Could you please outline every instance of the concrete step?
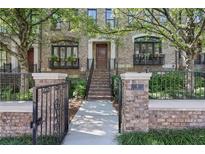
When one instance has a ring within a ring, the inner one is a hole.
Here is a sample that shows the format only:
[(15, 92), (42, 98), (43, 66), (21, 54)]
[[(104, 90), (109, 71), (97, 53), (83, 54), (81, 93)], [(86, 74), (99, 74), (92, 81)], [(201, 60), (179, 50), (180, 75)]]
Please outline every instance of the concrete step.
[(95, 96), (104, 95), (111, 95), (111, 91), (96, 91), (90, 90), (89, 93), (89, 95), (97, 95)]
[(92, 79), (91, 82), (108, 82), (109, 84), (109, 79)]
[(93, 84), (93, 86), (91, 83), (90, 88), (90, 89), (93, 88), (97, 89), (106, 88), (110, 88), (110, 86), (108, 85), (97, 85)]
[(88, 95), (88, 100), (111, 100), (112, 98), (112, 96), (108, 95), (94, 96), (96, 95)]
[(94, 86), (100, 86), (98, 87), (103, 86), (110, 87), (109, 83), (105, 82), (91, 82), (91, 85)]
[(89, 90), (100, 91), (110, 91), (112, 89), (109, 87), (102, 87), (94, 86), (89, 88), (91, 89)]

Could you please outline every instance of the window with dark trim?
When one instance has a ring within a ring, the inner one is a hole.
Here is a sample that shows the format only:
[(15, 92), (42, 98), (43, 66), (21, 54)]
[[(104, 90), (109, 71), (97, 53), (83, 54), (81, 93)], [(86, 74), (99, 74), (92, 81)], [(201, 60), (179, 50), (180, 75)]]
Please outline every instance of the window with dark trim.
[(97, 23), (97, 9), (87, 9), (87, 12), (88, 16), (92, 18), (95, 23)]
[(136, 38), (135, 37), (134, 44), (134, 52), (133, 59), (134, 65), (163, 65), (165, 62), (165, 56), (166, 55), (162, 54), (161, 39), (157, 37), (151, 36), (144, 36)]
[(141, 37), (135, 38), (134, 42), (134, 46), (135, 54), (153, 54), (153, 55), (162, 53), (161, 43), (161, 39), (157, 37), (151, 36), (145, 36)]
[(114, 18), (112, 9), (105, 9), (105, 20), (107, 25), (112, 28), (115, 27), (115, 18)]
[(58, 68), (78, 68), (79, 66), (79, 51), (78, 42), (69, 41), (67, 42), (61, 43), (57, 43), (52, 45), (51, 56), (49, 61), (52, 63), (52, 66), (49, 67)]
[(128, 11), (128, 25), (131, 25), (133, 22), (134, 17), (131, 11)]

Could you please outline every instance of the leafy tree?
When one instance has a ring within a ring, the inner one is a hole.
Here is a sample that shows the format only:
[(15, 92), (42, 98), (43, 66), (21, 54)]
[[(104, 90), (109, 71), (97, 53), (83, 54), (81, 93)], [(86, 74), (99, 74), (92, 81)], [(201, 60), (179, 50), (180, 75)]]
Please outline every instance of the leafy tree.
[[(39, 40), (39, 33), (43, 23), (49, 21), (56, 22), (61, 18), (65, 19), (66, 18), (70, 19), (70, 18), (74, 20), (74, 10), (72, 9), (45, 9), (31, 8), (27, 9), (21, 8), (17, 8), (7, 9), (1, 8), (0, 11), (0, 26), (2, 27), (0, 33), (0, 47), (5, 51), (11, 55), (15, 56), (20, 64), (20, 68), (22, 73), (27, 73), (29, 70), (28, 62), (27, 57), (27, 51), (31, 48), (33, 44), (38, 43), (42, 43), (42, 40)], [(24, 84), (23, 81), (23, 77), (22, 79), (21, 88), (28, 89), (28, 82), (27, 80)]]
[[(180, 8), (172, 9), (162, 8), (138, 9), (130, 8), (128, 9), (114, 9), (115, 14), (114, 16), (118, 20), (116, 28), (111, 29), (104, 27), (97, 27), (99, 28), (94, 30), (98, 32), (98, 33), (115, 36), (114, 35), (120, 36), (119, 35), (123, 36), (123, 34), (128, 34), (126, 33), (134, 31), (141, 32), (147, 34), (154, 34), (159, 36), (163, 39), (170, 42), (177, 50), (181, 51), (184, 61), (186, 65), (185, 65), (184, 69), (191, 71), (194, 69), (194, 59), (197, 54), (201, 51), (201, 46), (203, 45), (205, 24), (205, 9), (197, 9), (199, 8), (191, 9), (186, 8), (182, 9)], [(130, 22), (128, 25), (127, 23), (129, 17)], [(127, 21), (125, 22), (122, 21)]]

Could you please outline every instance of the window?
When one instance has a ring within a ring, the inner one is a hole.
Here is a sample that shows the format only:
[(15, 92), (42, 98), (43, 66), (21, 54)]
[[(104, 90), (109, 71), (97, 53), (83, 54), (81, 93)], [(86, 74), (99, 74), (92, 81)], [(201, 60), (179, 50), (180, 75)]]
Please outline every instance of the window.
[(115, 27), (115, 21), (112, 9), (105, 9), (105, 16), (106, 24), (111, 28)]
[(4, 64), (8, 63), (7, 62), (7, 55), (6, 51), (5, 51), (0, 48), (0, 68), (4, 67)]
[(6, 28), (2, 20), (0, 20), (0, 33), (6, 33), (6, 31), (7, 33)]
[(161, 42), (160, 38), (152, 36), (145, 36), (141, 37), (135, 38), (134, 46), (135, 52), (135, 54), (151, 54), (149, 55), (153, 54), (151, 55), (160, 54), (162, 52), (161, 49)]
[(134, 18), (132, 13), (129, 9), (128, 14), (128, 23), (130, 26), (133, 22), (133, 20)]
[(134, 45), (134, 50), (133, 61), (134, 65), (163, 65), (165, 62), (165, 56), (164, 54), (160, 54), (162, 53), (161, 46), (161, 42), (160, 38), (152, 36), (145, 36), (141, 37), (135, 38)]
[(78, 42), (68, 41), (67, 41), (63, 43), (57, 43), (52, 45), (51, 58), (50, 56), (49, 62), (53, 65), (49, 67), (55, 68), (53, 67), (60, 68), (77, 68), (79, 67), (79, 63), (78, 56), (79, 56), (78, 49)]
[(88, 9), (87, 13), (88, 11), (88, 16), (92, 18), (95, 23), (97, 23), (97, 9)]

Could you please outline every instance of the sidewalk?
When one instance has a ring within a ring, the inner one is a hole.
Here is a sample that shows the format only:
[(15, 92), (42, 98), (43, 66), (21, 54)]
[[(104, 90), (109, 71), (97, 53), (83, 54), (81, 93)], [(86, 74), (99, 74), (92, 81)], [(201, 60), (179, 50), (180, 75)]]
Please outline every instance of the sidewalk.
[(75, 116), (70, 125), (70, 129), (68, 133), (63, 142), (64, 145), (114, 145), (118, 143), (115, 139), (118, 132), (118, 119), (117, 112), (112, 106), (112, 102), (99, 100), (100, 101), (85, 101)]

